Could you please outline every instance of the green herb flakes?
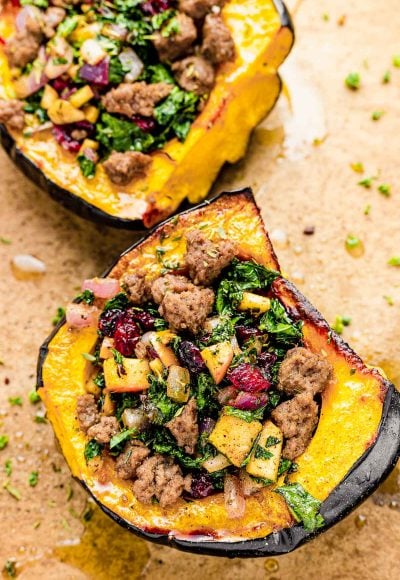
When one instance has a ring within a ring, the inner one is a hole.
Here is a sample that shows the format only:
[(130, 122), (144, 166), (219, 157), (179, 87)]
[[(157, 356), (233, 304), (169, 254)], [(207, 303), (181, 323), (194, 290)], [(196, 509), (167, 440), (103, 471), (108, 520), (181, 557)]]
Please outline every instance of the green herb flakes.
[(391, 193), (391, 186), (388, 184), (386, 183), (378, 185), (378, 189), (379, 193), (386, 197), (390, 197)]
[(255, 448), (254, 454), (254, 458), (257, 459), (267, 460), (273, 457), (273, 453), (267, 450), (263, 447), (261, 445), (257, 444)]
[(351, 169), (355, 172), (361, 174), (365, 171), (363, 163), (359, 162), (355, 162), (350, 164)]
[(397, 68), (400, 68), (400, 54), (398, 54), (393, 56), (392, 61), (393, 66)]
[(60, 307), (57, 307), (56, 313), (52, 319), (52, 321), (51, 321), (53, 326), (57, 326), (61, 321), (64, 317), (66, 312), (65, 309), (65, 308), (58, 306)]
[(3, 571), (6, 576), (10, 578), (15, 578), (17, 575), (16, 566), (16, 562), (12, 560), (7, 560), (3, 568)]
[(110, 448), (111, 450), (115, 448), (126, 441), (126, 440), (130, 439), (133, 434), (136, 433), (136, 429), (132, 428), (133, 429), (126, 429), (115, 435), (111, 438), (110, 443)]
[(392, 297), (387, 295), (384, 295), (383, 297), (387, 303), (388, 305), (392, 306), (394, 305), (394, 301)]
[(8, 401), (11, 406), (22, 406), (23, 404), (22, 398), (19, 396), (15, 397), (10, 397), (9, 396)]
[(352, 72), (348, 74), (348, 75), (345, 79), (345, 84), (347, 88), (354, 91), (359, 89), (360, 88), (361, 80), (360, 74), (356, 72)]
[(84, 452), (84, 456), (86, 460), (86, 462), (88, 462), (95, 457), (101, 455), (102, 449), (102, 445), (97, 442), (93, 439), (86, 443), (86, 444)]
[(366, 177), (358, 182), (358, 185), (367, 189), (369, 189), (372, 187), (372, 183), (375, 178), (376, 180), (376, 177)]
[(0, 435), (0, 450), (2, 450), (8, 445), (9, 441), (9, 437), (6, 435)]
[(390, 82), (391, 78), (391, 72), (388, 70), (387, 70), (382, 77), (382, 84), (388, 84)]
[(378, 121), (384, 115), (384, 111), (380, 110), (379, 110), (372, 112), (371, 117), (371, 119), (374, 121)]
[(3, 487), (12, 497), (18, 501), (19, 501), (23, 498), (22, 497), (19, 491), (14, 487), (13, 487), (9, 481), (6, 481), (3, 485)]
[(31, 487), (35, 487), (38, 483), (39, 477), (39, 473), (38, 471), (35, 471), (31, 472), (28, 478), (28, 482)]
[(335, 319), (335, 321), (332, 325), (332, 329), (338, 334), (340, 335), (344, 332), (344, 327), (349, 326), (351, 323), (351, 319), (350, 317), (337, 315)]
[(4, 470), (7, 476), (10, 477), (12, 474), (12, 461), (13, 460), (9, 459), (5, 461), (4, 466)]
[(396, 267), (400, 267), (400, 256), (392, 256), (388, 261), (388, 265)]
[(41, 400), (40, 396), (39, 395), (36, 390), (31, 390), (28, 395), (29, 402), (32, 404), (36, 404), (40, 402)]
[(345, 242), (346, 248), (351, 250), (352, 249), (356, 248), (361, 245), (361, 241), (357, 236), (349, 234), (346, 239)]

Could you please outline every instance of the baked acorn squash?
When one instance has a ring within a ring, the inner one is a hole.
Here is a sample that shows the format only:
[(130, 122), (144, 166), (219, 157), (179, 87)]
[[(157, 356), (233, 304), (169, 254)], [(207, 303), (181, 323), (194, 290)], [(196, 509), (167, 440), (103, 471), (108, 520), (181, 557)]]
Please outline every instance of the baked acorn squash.
[[(76, 156), (59, 145), (51, 130), (40, 130), (27, 137), (21, 132), (0, 124), (0, 136), (3, 147), (25, 174), (67, 208), (84, 217), (116, 227), (135, 229), (152, 226), (173, 214), (186, 198), (192, 205), (204, 199), (223, 164), (236, 162), (244, 155), (251, 131), (273, 107), (281, 91), (281, 82), (277, 70), (289, 52), (294, 38), (290, 18), (281, 0), (263, 0), (251, 3), (241, 0), (231, 0), (223, 5), (221, 15), (233, 38), (235, 49), (234, 60), (219, 65), (214, 86), (204, 107), (195, 119), (185, 139), (181, 142), (176, 138), (170, 139), (161, 149), (150, 152), (151, 164), (144, 175), (135, 177), (128, 185), (117, 185), (111, 182), (102, 165), (98, 163), (94, 178), (88, 179), (82, 175)], [(13, 99), (16, 95), (11, 70), (4, 49), (4, 43), (13, 36), (18, 10), (11, 1), (3, 10), (0, 21), (0, 98)], [(93, 95), (90, 85), (76, 92), (80, 104)], [(83, 112), (72, 107), (78, 122)], [(49, 86), (49, 100), (58, 94)], [(61, 38), (67, 34), (61, 22), (62, 29)], [(67, 60), (58, 58), (56, 65)], [(92, 111), (88, 111), (88, 120)]]
[[(241, 259), (250, 260), (277, 272), (269, 293), (270, 300), (276, 298), (283, 304), (292, 321), (301, 326), (303, 344), (310, 351), (324, 357), (333, 370), (334, 378), (322, 394), (319, 423), (309, 445), (297, 460), (297, 471), (280, 477), (276, 483), (262, 488), (255, 497), (246, 498), (246, 511), (242, 517), (231, 519), (227, 516), (222, 492), (186, 503), (182, 500), (164, 510), (158, 503), (143, 504), (136, 499), (129, 484), (116, 476), (112, 461), (106, 458), (101, 466), (93, 460), (85, 461), (86, 435), (80, 430), (77, 418), (77, 398), (85, 393), (90, 364), (81, 353), (92, 353), (98, 337), (97, 326), (70, 330), (64, 318), (41, 348), (38, 365), (38, 392), (46, 407), (48, 416), (72, 473), (107, 514), (124, 527), (146, 539), (196, 553), (230, 556), (264, 556), (289, 552), (340, 520), (370, 494), (394, 466), (399, 454), (400, 426), (400, 397), (394, 387), (377, 369), (366, 366), (295, 287), (279, 274), (279, 265), (250, 190), (220, 194), (217, 199), (180, 214), (162, 224), (126, 251), (104, 275), (108, 287), (116, 285), (130, 265), (130, 271), (144, 271), (152, 278), (159, 276), (166, 263), (181, 262), (186, 250), (185, 235), (194, 229), (204, 231), (212, 240), (222, 235), (236, 244)], [(314, 505), (320, 512), (316, 525), (309, 526), (297, 525), (295, 505), (291, 511), (277, 489), (283, 486), (289, 492), (299, 486), (314, 497)], [(264, 439), (280, 433), (276, 426), (266, 421)]]

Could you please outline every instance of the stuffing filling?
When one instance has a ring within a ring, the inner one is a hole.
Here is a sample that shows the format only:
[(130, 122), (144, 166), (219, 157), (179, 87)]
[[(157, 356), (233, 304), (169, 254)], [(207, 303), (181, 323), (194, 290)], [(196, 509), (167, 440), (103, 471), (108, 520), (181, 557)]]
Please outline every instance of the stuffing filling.
[[(67, 322), (71, 328), (97, 326), (99, 338), (94, 351), (88, 355), (95, 371), (86, 385), (87, 392), (78, 399), (76, 411), (78, 424), (87, 435), (86, 460), (107, 456), (114, 458), (117, 477), (130, 481), (136, 498), (143, 503), (158, 503), (164, 509), (181, 500), (199, 499), (223, 491), (228, 516), (234, 518), (244, 515), (246, 497), (276, 483), (280, 476), (296, 471), (295, 459), (307, 449), (318, 423), (320, 395), (333, 379), (333, 370), (326, 358), (307, 349), (302, 341), (302, 322), (294, 320), (274, 293), (272, 283), (280, 274), (252, 261), (242, 260), (234, 244), (226, 239), (209, 239), (202, 230), (193, 230), (186, 234), (186, 253), (183, 264), (163, 263), (162, 276), (149, 279), (144, 271), (129, 267), (120, 280), (108, 278), (85, 281), (79, 303), (71, 303), (67, 309)], [(163, 261), (162, 238), (154, 259)], [(303, 501), (314, 501), (302, 488)]]
[(147, 173), (152, 161), (151, 152), (161, 148), (171, 139), (185, 140), (192, 124), (203, 107), (214, 85), (219, 66), (235, 58), (235, 48), (231, 34), (223, 19), (224, 0), (137, 0), (126, 2), (122, 0), (98, 0), (83, 2), (79, 0), (25, 0), (22, 7), (15, 8), (12, 1), (9, 9), (15, 11), (16, 32), (2, 47), (10, 67), (17, 99), (0, 100), (0, 121), (10, 129), (24, 131), (25, 136), (49, 129), (60, 146), (75, 156), (85, 177), (92, 178), (100, 161), (110, 180), (118, 185), (125, 185)]

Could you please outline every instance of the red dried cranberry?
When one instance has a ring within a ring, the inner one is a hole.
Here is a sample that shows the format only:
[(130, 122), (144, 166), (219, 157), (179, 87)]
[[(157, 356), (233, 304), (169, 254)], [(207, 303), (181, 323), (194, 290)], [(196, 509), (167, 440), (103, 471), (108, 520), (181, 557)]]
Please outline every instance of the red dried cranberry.
[(248, 363), (243, 363), (227, 373), (227, 378), (237, 389), (253, 393), (268, 390), (271, 386), (271, 382), (266, 379), (259, 368), (253, 366)]
[(239, 391), (235, 399), (230, 403), (231, 406), (241, 410), (247, 410), (252, 411), (260, 408), (267, 404), (268, 400), (268, 396), (265, 392), (259, 393), (253, 393), (241, 391)]
[(56, 79), (55, 79), (52, 84), (53, 87), (59, 94), (67, 88), (71, 88), (72, 84), (71, 78), (67, 77), (60, 77)]
[(238, 325), (235, 330), (236, 330), (237, 337), (239, 341), (244, 342), (256, 336), (260, 336), (262, 333), (259, 329), (242, 325)]
[(98, 328), (103, 336), (112, 337), (113, 338), (117, 323), (122, 316), (124, 312), (119, 309), (110, 309), (102, 312), (99, 318)]
[(128, 357), (134, 355), (134, 350), (140, 338), (140, 331), (138, 326), (134, 320), (130, 311), (126, 311), (117, 322), (114, 335), (114, 341), (115, 347), (123, 356)]
[(164, 11), (171, 8), (171, 4), (170, 0), (149, 0), (142, 3), (141, 6), (142, 11), (146, 14), (153, 15)]
[(210, 495), (215, 491), (213, 486), (211, 477), (207, 474), (202, 474), (197, 475), (193, 476), (191, 487), (191, 494), (193, 498), (197, 499), (204, 498)]
[(187, 367), (189, 371), (195, 374), (198, 374), (207, 370), (204, 362), (202, 358), (200, 353), (200, 349), (193, 343), (189, 341), (182, 341), (179, 346), (178, 351), (178, 355), (180, 360), (185, 367)]
[(261, 370), (265, 378), (271, 382), (272, 382), (272, 368), (275, 363), (277, 359), (277, 355), (273, 353), (269, 352), (264, 352), (259, 355), (257, 361), (257, 365)]
[(66, 150), (73, 153), (77, 153), (81, 147), (81, 143), (71, 137), (65, 129), (61, 126), (54, 125), (52, 131), (53, 135), (58, 143)]
[(140, 115), (136, 115), (132, 117), (132, 120), (137, 126), (140, 129), (144, 132), (150, 132), (154, 130), (156, 126), (156, 124), (155, 120), (149, 117), (145, 117)]
[(135, 310), (131, 310), (131, 315), (133, 319), (134, 320), (140, 324), (144, 331), (154, 330), (155, 319), (152, 315), (145, 311)]

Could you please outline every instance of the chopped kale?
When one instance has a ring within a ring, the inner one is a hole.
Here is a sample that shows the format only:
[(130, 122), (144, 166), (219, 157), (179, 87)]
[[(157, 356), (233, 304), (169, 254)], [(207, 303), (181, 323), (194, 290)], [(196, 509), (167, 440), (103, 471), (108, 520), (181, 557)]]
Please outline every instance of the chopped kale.
[(110, 58), (109, 69), (109, 82), (112, 84), (120, 84), (124, 79), (125, 75), (129, 72), (129, 68), (126, 66), (124, 66), (119, 57), (114, 56)]
[(276, 489), (275, 492), (280, 494), (285, 500), (291, 512), (297, 521), (303, 523), (304, 528), (308, 531), (313, 531), (323, 526), (325, 522), (322, 516), (319, 512), (321, 506), (321, 502), (315, 498), (298, 483), (291, 483)]
[(126, 429), (118, 433), (111, 438), (110, 443), (110, 450), (114, 450), (121, 445), (121, 444), (126, 442), (136, 431), (137, 430), (133, 428), (131, 429)]
[(130, 393), (122, 393), (120, 394), (114, 394), (113, 399), (116, 403), (116, 411), (115, 415), (118, 421), (120, 421), (123, 413), (125, 409), (130, 409), (139, 407), (140, 400), (138, 394)]
[(174, 79), (169, 69), (165, 65), (161, 64), (157, 64), (155, 65), (151, 65), (147, 67), (145, 72), (146, 78), (150, 83), (156, 83), (163, 82), (173, 84), (175, 83)]
[(164, 428), (158, 428), (155, 432), (154, 437), (150, 440), (149, 445), (156, 453), (165, 454), (175, 457), (178, 462), (184, 467), (188, 469), (194, 469), (199, 468), (206, 459), (211, 456), (211, 454), (207, 454), (194, 457), (188, 455), (179, 447), (171, 434)]
[(203, 416), (212, 416), (218, 414), (219, 405), (215, 397), (217, 389), (217, 386), (211, 376), (205, 373), (200, 373), (197, 378), (197, 382), (196, 386), (192, 388), (192, 394), (195, 396), (199, 413)]
[(278, 438), (273, 436), (269, 436), (266, 441), (265, 446), (265, 447), (269, 447), (277, 445), (281, 440)]
[(118, 293), (116, 296), (106, 302), (103, 311), (107, 311), (113, 309), (125, 310), (129, 303), (129, 299), (125, 293)]
[(101, 144), (107, 152), (118, 151), (116, 152), (135, 151), (144, 152), (149, 150), (153, 146), (155, 141), (152, 135), (141, 130), (136, 124), (126, 120), (120, 119), (108, 113), (102, 113), (100, 121), (96, 125), (96, 138)]
[(224, 490), (224, 479), (228, 469), (224, 469), (211, 473), (208, 474), (212, 481), (212, 484), (215, 490), (220, 491)]
[(253, 411), (241, 410), (227, 405), (224, 409), (224, 414), (237, 417), (249, 423), (253, 421), (262, 419), (265, 411), (265, 406)]
[(79, 164), (83, 176), (89, 179), (93, 178), (95, 176), (96, 168), (96, 164), (91, 160), (87, 157), (85, 155), (81, 154), (82, 155), (78, 155), (77, 160)]
[(167, 98), (155, 108), (154, 116), (159, 125), (163, 128), (164, 139), (166, 140), (175, 136), (182, 141), (186, 139), (189, 129), (197, 114), (197, 106), (199, 98), (196, 94), (184, 91), (175, 86)]
[(35, 487), (38, 483), (39, 479), (39, 473), (38, 471), (34, 471), (30, 473), (28, 480), (28, 482), (31, 487)]
[(272, 299), (270, 308), (261, 318), (259, 326), (260, 330), (266, 331), (268, 334), (273, 336), (273, 340), (280, 346), (289, 347), (293, 346), (301, 340), (302, 336), (301, 328), (302, 326), (302, 322), (293, 322), (287, 313), (283, 305), (276, 299)]
[(84, 290), (84, 291), (77, 295), (75, 298), (76, 301), (84, 302), (89, 305), (92, 305), (94, 301), (95, 297), (93, 292), (89, 290)]
[(88, 462), (95, 457), (101, 455), (102, 449), (102, 445), (97, 442), (93, 439), (89, 441), (86, 444), (84, 452), (84, 456), (86, 460), (86, 462)]
[(250, 261), (241, 261), (233, 259), (224, 279), (221, 282), (217, 290), (216, 305), (217, 313), (225, 315), (232, 315), (243, 297), (243, 292), (249, 290), (264, 289), (268, 289), (279, 273), (268, 269), (260, 265)]
[(173, 418), (180, 407), (180, 406), (167, 396), (166, 391), (166, 386), (164, 381), (160, 379), (156, 379), (153, 375), (149, 375), (150, 387), (147, 392), (148, 398), (152, 405), (158, 409), (160, 417), (155, 421), (160, 424), (164, 424)]
[(105, 379), (104, 374), (103, 372), (99, 372), (93, 379), (93, 383), (98, 387), (101, 389), (104, 389), (105, 387)]
[(261, 445), (257, 444), (255, 448), (254, 454), (254, 458), (257, 459), (267, 460), (273, 457), (273, 453), (267, 450), (263, 447)]
[(286, 458), (282, 457), (280, 460), (278, 471), (278, 476), (283, 475), (281, 474), (286, 473), (288, 474), (297, 471), (297, 464), (294, 462)]

